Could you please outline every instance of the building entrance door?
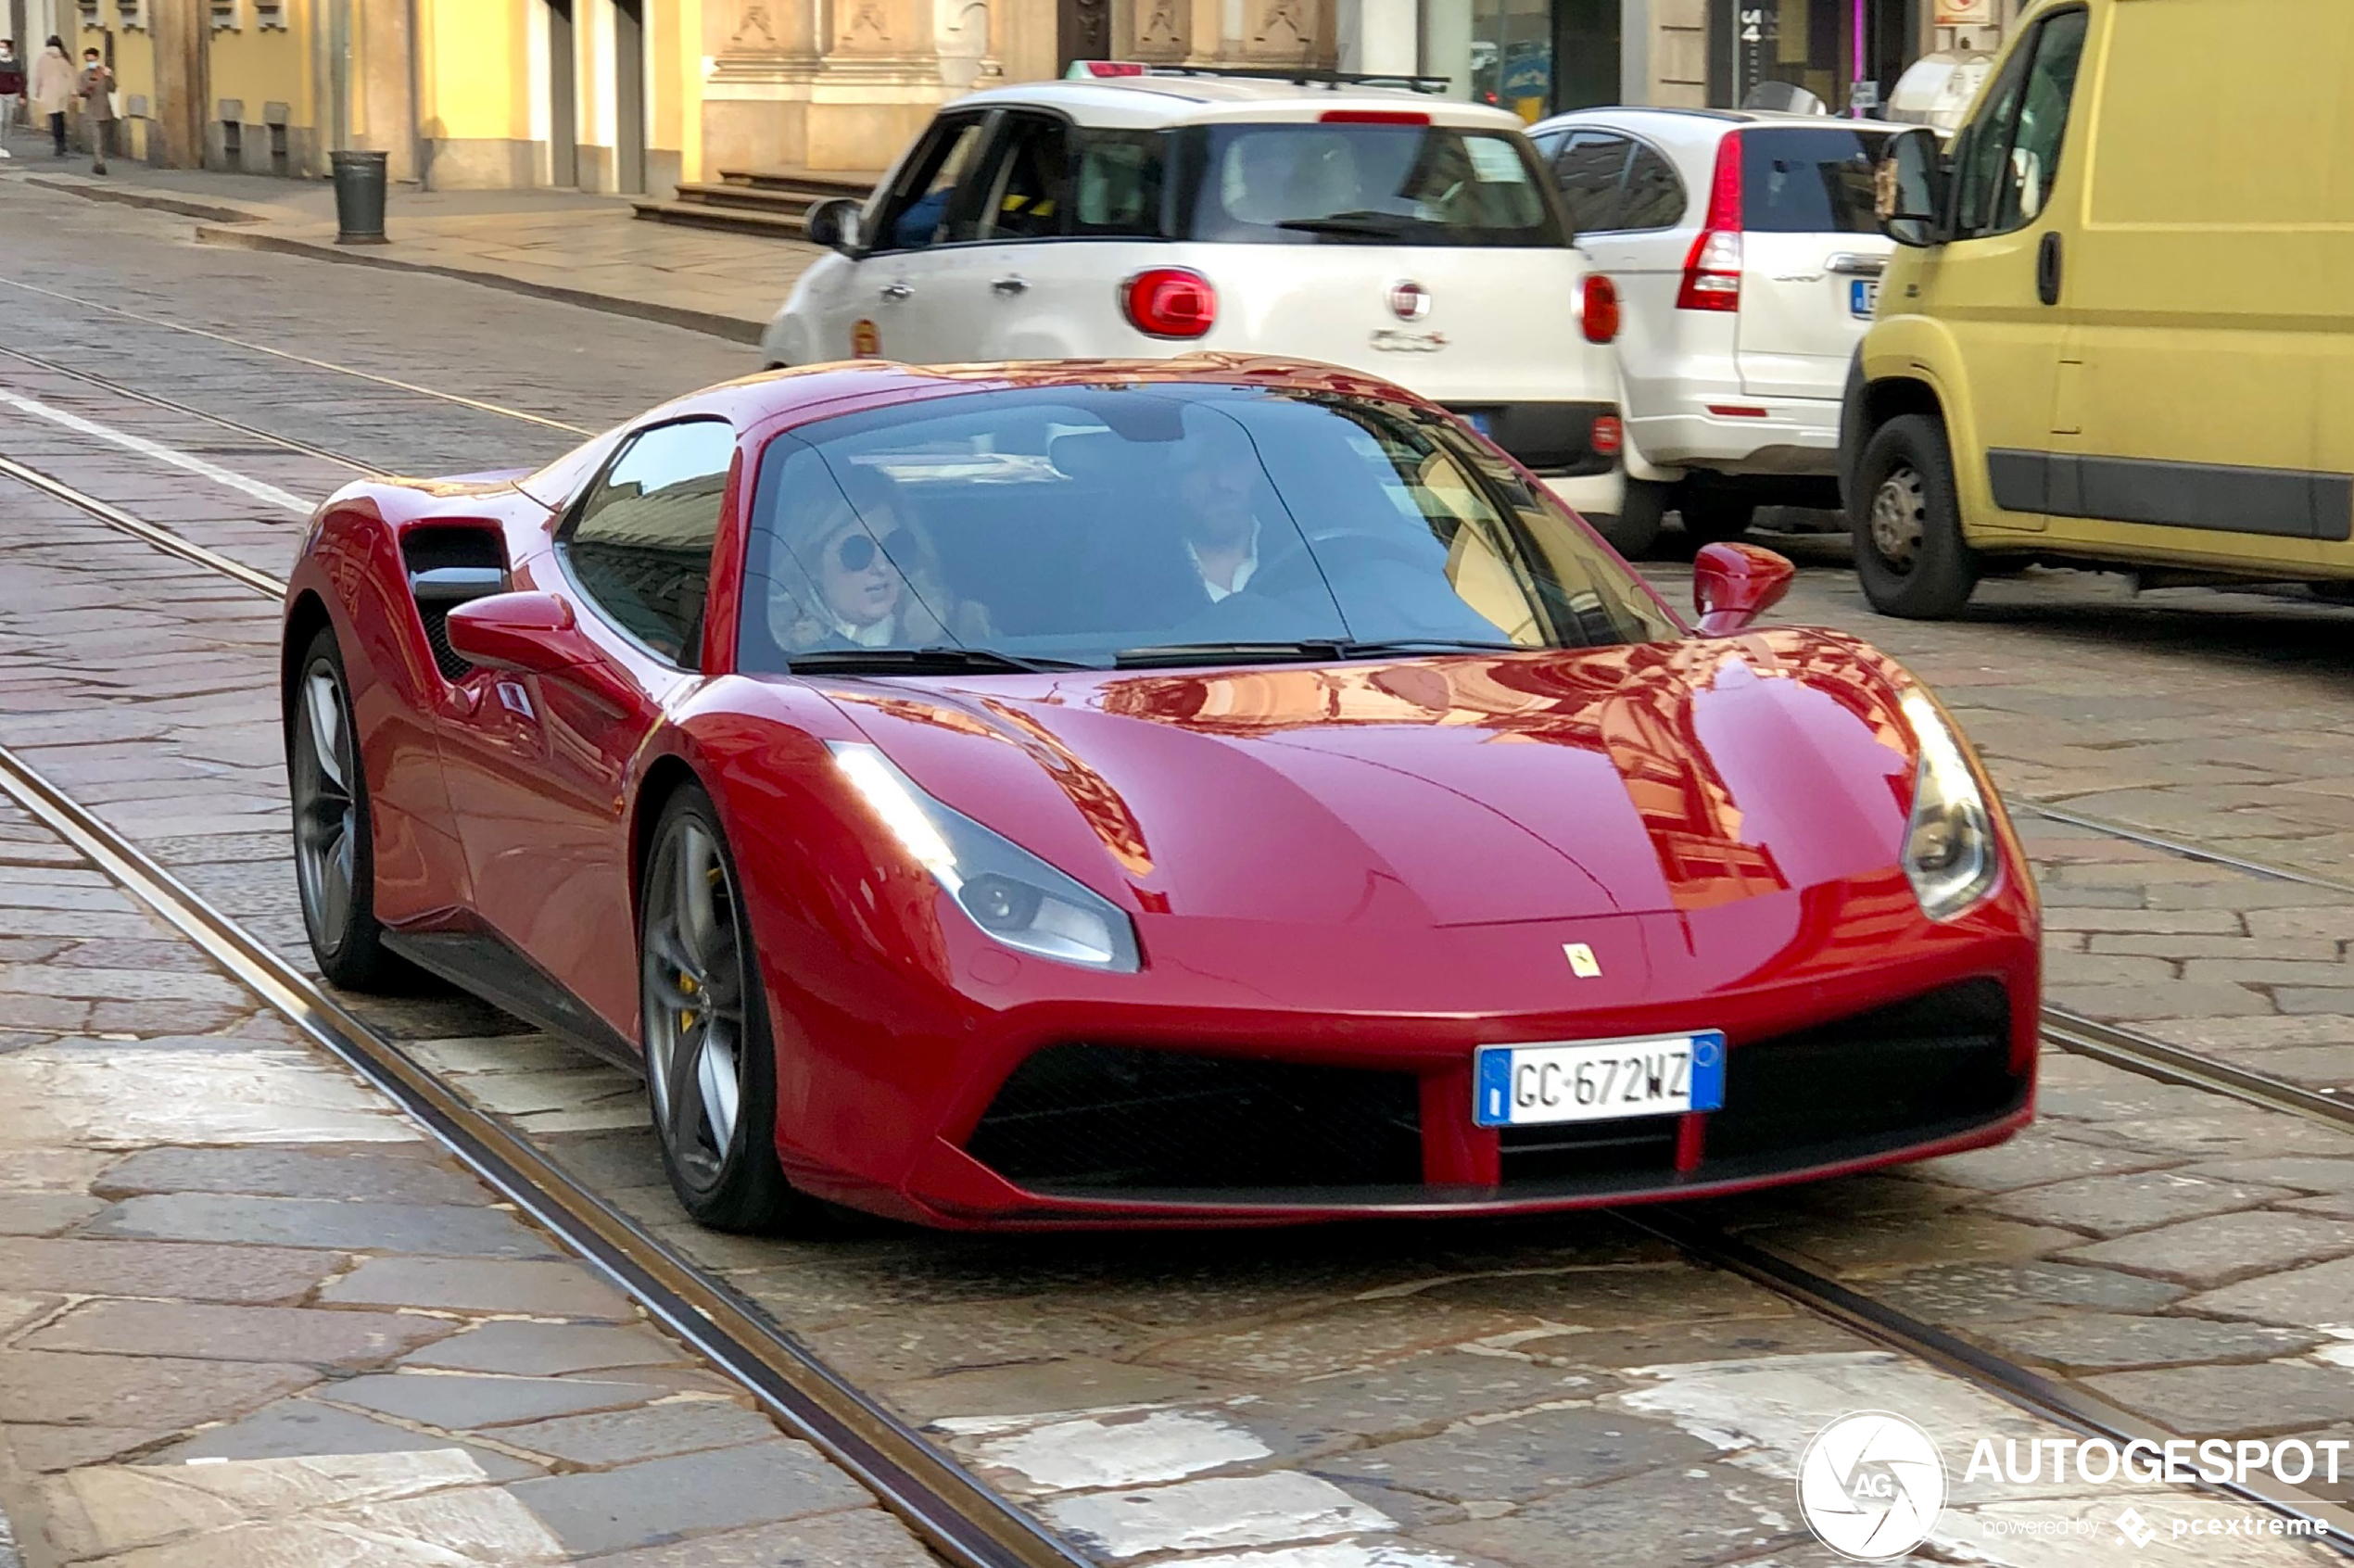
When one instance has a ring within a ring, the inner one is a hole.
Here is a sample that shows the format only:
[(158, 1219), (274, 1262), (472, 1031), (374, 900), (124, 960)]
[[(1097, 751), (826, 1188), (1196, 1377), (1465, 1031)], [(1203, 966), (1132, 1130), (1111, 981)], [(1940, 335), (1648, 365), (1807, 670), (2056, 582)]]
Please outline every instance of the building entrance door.
[(1840, 115), (1849, 111), (1856, 83), (1867, 83), (1867, 108), (1882, 102), (1904, 70), (1918, 54), (1918, 13), (1911, 0), (1711, 0), (1709, 100), (1718, 107), (1739, 107), (1764, 82), (1783, 82), (1807, 91)]
[(646, 188), (646, 153), (645, 74), (643, 0), (614, 0), (614, 19), (615, 188), (623, 194), (642, 194)]
[(1110, 0), (1057, 0), (1058, 73), (1075, 60), (1104, 59), (1111, 56)]
[(546, 70), (549, 95), (550, 185), (562, 188), (578, 186), (576, 44), (574, 23), (574, 0), (547, 0), (547, 52)]

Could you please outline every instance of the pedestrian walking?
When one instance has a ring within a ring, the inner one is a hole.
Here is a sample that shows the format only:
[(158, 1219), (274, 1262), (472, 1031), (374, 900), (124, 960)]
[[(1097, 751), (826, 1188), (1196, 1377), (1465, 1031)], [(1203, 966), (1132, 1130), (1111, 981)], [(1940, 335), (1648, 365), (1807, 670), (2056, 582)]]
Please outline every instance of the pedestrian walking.
[(117, 116), (114, 106), (115, 76), (95, 47), (84, 51), (84, 64), (78, 88), (85, 120), (90, 129), (94, 155), (93, 174), (103, 175), (108, 172), (106, 160)]
[(52, 35), (34, 67), (31, 85), (32, 99), (38, 109), (47, 117), (57, 158), (68, 157), (66, 118), (78, 92), (78, 76), (61, 38)]

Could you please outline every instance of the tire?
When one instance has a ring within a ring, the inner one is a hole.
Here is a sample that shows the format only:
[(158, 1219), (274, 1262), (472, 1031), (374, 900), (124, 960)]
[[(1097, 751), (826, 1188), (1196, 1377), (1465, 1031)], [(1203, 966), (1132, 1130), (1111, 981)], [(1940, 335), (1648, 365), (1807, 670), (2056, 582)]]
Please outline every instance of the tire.
[(1980, 574), (1976, 556), (1963, 539), (1951, 453), (1942, 422), (1929, 415), (1908, 414), (1892, 419), (1873, 434), (1858, 462), (1848, 512), (1858, 577), (1868, 602), (1882, 614), (1911, 619), (1943, 619), (1957, 613), (1969, 600)]
[(1625, 482), (1620, 513), (1614, 514), (1592, 514), (1586, 519), (1617, 552), (1630, 560), (1639, 558), (1652, 548), (1661, 533), (1667, 498), (1673, 487), (1660, 482), (1628, 478)]
[(373, 911), (373, 835), (367, 783), (354, 738), (349, 681), (333, 629), (322, 626), (303, 651), (286, 700), (286, 741), (297, 891), (311, 952), (321, 975), (338, 987), (364, 993), (413, 990), (417, 971), (383, 947), (383, 929)]
[(1753, 521), (1757, 506), (1754, 500), (1735, 494), (1686, 488), (1677, 508), (1685, 533), (1697, 544), (1734, 541), (1747, 534)]
[(714, 1230), (763, 1233), (801, 1227), (821, 1208), (795, 1192), (783, 1176), (776, 1147), (776, 1064), (765, 998), (735, 868), (709, 796), (690, 783), (667, 800), (652, 836), (639, 894), (641, 1020), (654, 1128), (671, 1185), (690, 1219)]

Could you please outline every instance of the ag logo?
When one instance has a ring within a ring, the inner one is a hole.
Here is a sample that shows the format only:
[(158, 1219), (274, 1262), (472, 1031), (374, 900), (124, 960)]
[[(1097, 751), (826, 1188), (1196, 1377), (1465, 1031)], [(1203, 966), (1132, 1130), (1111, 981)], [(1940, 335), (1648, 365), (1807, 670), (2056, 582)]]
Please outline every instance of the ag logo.
[(1834, 1551), (1858, 1562), (1882, 1562), (1906, 1554), (1929, 1536), (1943, 1509), (1947, 1480), (1941, 1454), (1928, 1435), (1908, 1419), (1885, 1411), (1860, 1411), (1838, 1418), (1816, 1434), (1801, 1459), (1797, 1495), (1802, 1513), (1816, 1536)]
[(854, 358), (879, 358), (881, 351), (880, 330), (872, 320), (861, 318), (853, 323), (850, 335), (851, 354)]

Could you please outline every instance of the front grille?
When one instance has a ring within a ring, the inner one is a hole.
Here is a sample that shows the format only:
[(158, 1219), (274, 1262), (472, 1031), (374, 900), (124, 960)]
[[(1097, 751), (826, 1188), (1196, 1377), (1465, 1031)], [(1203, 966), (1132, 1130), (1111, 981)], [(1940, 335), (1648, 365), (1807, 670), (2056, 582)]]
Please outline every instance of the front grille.
[(2022, 1103), (2026, 1085), (2010, 1066), (2010, 1003), (2004, 985), (1995, 980), (1974, 980), (1933, 991), (1901, 1004), (1779, 1037), (1735, 1043), (1728, 1054), (1724, 1108), (1707, 1117), (1702, 1177), (1731, 1174), (1721, 1166), (1815, 1164), (1927, 1139), (1992, 1119)]
[(1412, 1074), (1073, 1043), (1048, 1047), (1027, 1058), (1003, 1086), (967, 1144), (967, 1152), (1014, 1183), (1036, 1189), (1131, 1193), (1417, 1185), (1422, 1178), (1418, 1080)]

